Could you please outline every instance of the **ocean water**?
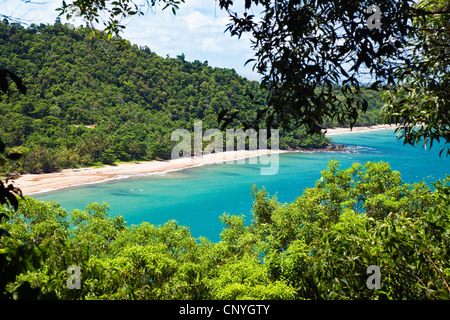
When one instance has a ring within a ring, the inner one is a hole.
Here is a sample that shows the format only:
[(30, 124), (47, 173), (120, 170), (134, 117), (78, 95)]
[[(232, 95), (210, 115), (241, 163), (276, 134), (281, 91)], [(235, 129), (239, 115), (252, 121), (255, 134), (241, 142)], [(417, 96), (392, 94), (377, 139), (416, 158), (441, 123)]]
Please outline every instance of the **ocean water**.
[(33, 195), (36, 199), (57, 201), (69, 211), (76, 208), (82, 209), (90, 202), (107, 202), (111, 207), (109, 212), (111, 216), (123, 215), (128, 225), (136, 225), (145, 221), (157, 225), (163, 224), (169, 220), (175, 220), (181, 225), (188, 226), (194, 237), (204, 236), (213, 241), (219, 241), (223, 225), (218, 219), (223, 213), (245, 215), (248, 224), (251, 220), (252, 203), (251, 188), (253, 184), (260, 188), (264, 186), (271, 196), (276, 194), (279, 202), (290, 202), (302, 194), (305, 188), (314, 186), (316, 180), (320, 178), (321, 171), (326, 169), (330, 160), (335, 159), (339, 160), (342, 169), (347, 169), (353, 162), (364, 164), (368, 161), (382, 161), (389, 162), (392, 169), (401, 172), (403, 182), (410, 183), (424, 181), (428, 184), (450, 173), (450, 157), (438, 156), (440, 150), (439, 145), (434, 145), (430, 151), (426, 151), (421, 148), (405, 145), (396, 139), (394, 131), (389, 129), (332, 136), (335, 144), (344, 144), (353, 148), (356, 153), (328, 152), (279, 154), (279, 167), (276, 175), (261, 175), (261, 168), (269, 165), (257, 164), (250, 164), (248, 159), (242, 164), (227, 164), (211, 165), (186, 169), (179, 171), (142, 177), (135, 177), (38, 194)]

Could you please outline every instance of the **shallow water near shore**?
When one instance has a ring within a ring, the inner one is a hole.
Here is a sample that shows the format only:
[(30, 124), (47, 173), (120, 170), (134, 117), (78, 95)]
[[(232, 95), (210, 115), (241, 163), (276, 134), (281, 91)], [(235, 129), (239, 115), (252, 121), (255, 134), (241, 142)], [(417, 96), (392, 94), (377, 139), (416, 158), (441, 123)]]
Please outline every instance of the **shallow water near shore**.
[(213, 241), (219, 241), (223, 226), (219, 220), (220, 215), (226, 213), (246, 216), (246, 221), (250, 223), (252, 204), (251, 188), (253, 184), (260, 188), (265, 187), (271, 196), (276, 194), (280, 202), (292, 202), (308, 187), (313, 187), (316, 181), (321, 175), (321, 171), (326, 169), (330, 160), (335, 159), (339, 160), (342, 169), (347, 169), (353, 162), (364, 164), (368, 161), (385, 161), (390, 163), (392, 169), (401, 172), (403, 182), (410, 183), (424, 181), (429, 184), (450, 174), (450, 157), (439, 157), (440, 145), (434, 145), (432, 150), (426, 151), (419, 147), (413, 147), (396, 140), (394, 130), (388, 129), (337, 135), (332, 137), (335, 144), (343, 144), (350, 147), (355, 153), (329, 152), (297, 153), (279, 153), (279, 167), (276, 175), (261, 175), (261, 168), (269, 165), (249, 164), (249, 159), (245, 159), (245, 164), (228, 164), (210, 165), (186, 169), (165, 174), (155, 174), (145, 177), (130, 178), (83, 186), (35, 195), (33, 197), (40, 200), (53, 200), (58, 202), (69, 211), (76, 208), (82, 209), (90, 202), (107, 202), (111, 207), (110, 216), (123, 215), (128, 225), (139, 224), (145, 221), (156, 225), (163, 224), (169, 220), (176, 220), (179, 224), (189, 226), (194, 237), (204, 236)]

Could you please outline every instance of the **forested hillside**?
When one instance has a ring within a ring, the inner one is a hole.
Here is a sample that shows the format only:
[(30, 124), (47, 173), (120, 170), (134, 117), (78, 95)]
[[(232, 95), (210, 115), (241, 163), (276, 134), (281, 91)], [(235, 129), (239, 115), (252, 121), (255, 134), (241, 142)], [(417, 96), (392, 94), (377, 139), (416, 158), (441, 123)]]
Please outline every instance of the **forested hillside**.
[[(0, 104), (0, 134), (7, 147), (24, 155), (13, 167), (4, 168), (9, 171), (28, 172), (50, 172), (57, 169), (113, 163), (117, 161), (168, 159), (172, 148), (177, 143), (169, 140), (174, 129), (183, 128), (192, 131), (194, 120), (203, 120), (203, 130), (218, 127), (217, 119), (221, 110), (240, 111), (240, 116), (254, 118), (258, 109), (265, 105), (265, 97), (257, 81), (250, 81), (238, 75), (234, 70), (214, 68), (201, 61), (187, 62), (182, 54), (175, 58), (157, 56), (150, 48), (133, 45), (114, 45), (91, 36), (90, 30), (82, 27), (76, 28), (58, 23), (51, 25), (32, 25), (27, 28), (4, 20), (0, 25), (0, 66), (21, 76), (28, 90), (26, 95), (22, 95), (13, 87)], [(288, 133), (281, 133), (280, 148), (319, 148), (327, 145), (330, 141), (322, 136), (305, 135), (305, 131), (300, 128)], [(361, 118), (361, 124), (376, 123), (379, 119), (379, 102), (375, 96), (369, 113)], [(231, 128), (237, 128), (237, 123), (231, 123)]]

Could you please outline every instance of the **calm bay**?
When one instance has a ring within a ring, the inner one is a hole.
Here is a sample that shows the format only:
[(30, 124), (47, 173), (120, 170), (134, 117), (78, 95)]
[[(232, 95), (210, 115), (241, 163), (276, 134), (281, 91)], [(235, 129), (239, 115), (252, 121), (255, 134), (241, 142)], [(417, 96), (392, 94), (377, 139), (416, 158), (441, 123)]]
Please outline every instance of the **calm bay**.
[(309, 153), (297, 152), (279, 154), (279, 166), (278, 173), (274, 175), (261, 175), (261, 164), (250, 164), (248, 159), (242, 164), (227, 164), (211, 165), (186, 169), (169, 173), (135, 177), (88, 185), (33, 195), (37, 200), (56, 201), (69, 211), (77, 208), (82, 210), (89, 202), (108, 203), (110, 207), (110, 216), (123, 215), (128, 225), (139, 224), (145, 221), (157, 225), (163, 224), (169, 220), (176, 220), (178, 224), (189, 226), (194, 237), (204, 236), (213, 241), (219, 241), (223, 226), (218, 219), (223, 213), (245, 215), (247, 222), (251, 222), (251, 211), (252, 205), (251, 186), (255, 185), (259, 188), (265, 187), (271, 196), (276, 194), (279, 202), (290, 202), (302, 194), (305, 188), (314, 186), (316, 180), (320, 178), (321, 171), (326, 169), (330, 160), (337, 159), (344, 170), (356, 162), (363, 164), (367, 162), (384, 161), (389, 163), (392, 169), (401, 172), (403, 182), (410, 183), (424, 181), (429, 184), (450, 174), (450, 157), (439, 157), (440, 145), (434, 145), (430, 151), (426, 151), (421, 147), (413, 147), (396, 140), (394, 129), (388, 129), (337, 135), (332, 137), (335, 144), (343, 144), (349, 146), (355, 153), (331, 152), (313, 152)]

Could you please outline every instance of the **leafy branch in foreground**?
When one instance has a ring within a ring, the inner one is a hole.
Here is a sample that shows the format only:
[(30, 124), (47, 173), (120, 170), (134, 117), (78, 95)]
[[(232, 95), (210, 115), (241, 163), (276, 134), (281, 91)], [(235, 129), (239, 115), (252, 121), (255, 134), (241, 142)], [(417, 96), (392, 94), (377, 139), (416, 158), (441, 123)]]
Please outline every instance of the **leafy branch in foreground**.
[(140, 1), (132, 0), (74, 0), (70, 2), (62, 1), (62, 7), (55, 9), (60, 12), (59, 16), (65, 16), (68, 21), (75, 16), (80, 17), (85, 21), (95, 30), (95, 24), (103, 23), (104, 31), (107, 35), (107, 40), (111, 39), (112, 35), (118, 36), (121, 31), (126, 27), (122, 21), (127, 18), (135, 16), (141, 16), (145, 14), (144, 9), (148, 10), (160, 4), (163, 5), (162, 11), (170, 7), (175, 16), (180, 4), (185, 2), (185, 0), (142, 0)]
[[(404, 140), (404, 144), (418, 145), (422, 142), (425, 148), (431, 148), (434, 142), (444, 141), (450, 145), (450, 97), (449, 93), (450, 83), (450, 28), (448, 22), (450, 18), (450, 3), (446, 1), (422, 1), (417, 6), (419, 11), (413, 20), (413, 27), (420, 31), (410, 37), (415, 45), (409, 56), (409, 60), (397, 69), (395, 75), (398, 79), (398, 84), (389, 88), (383, 95), (386, 102), (382, 112), (386, 122), (401, 124), (397, 131)], [(445, 150), (448, 157), (450, 153), (450, 146), (446, 146), (440, 150), (440, 156)]]
[[(20, 189), (19, 189), (8, 183), (8, 179), (4, 182), (0, 180), (0, 204), (5, 204), (9, 203), (16, 211), (18, 207), (18, 202), (15, 195), (22, 195)], [(22, 79), (12, 72), (4, 69), (0, 69), (0, 88), (5, 95), (8, 91), (9, 87), (9, 83), (8, 78), (10, 78), (16, 85), (19, 90), (22, 94), (26, 94), (27, 90), (25, 85), (23, 83)], [(0, 167), (4, 167), (7, 163), (7, 161), (15, 161), (20, 159), (21, 154), (16, 152), (9, 153), (5, 155), (4, 154), (6, 150), (6, 146), (0, 137)], [(0, 96), (0, 102), (1, 100), (1, 94)]]
[[(247, 62), (254, 62), (254, 68), (263, 76), (261, 84), (268, 92), (266, 113), (274, 126), (306, 125), (310, 132), (319, 133), (326, 118), (336, 119), (341, 124), (348, 122), (351, 128), (360, 114), (367, 111), (367, 100), (361, 95), (362, 83), (367, 81), (367, 87), (373, 90), (387, 89), (384, 121), (389, 124), (393, 123), (400, 124), (399, 132), (405, 143), (414, 145), (422, 142), (431, 149), (433, 142), (441, 139), (450, 144), (449, 67), (449, 30), (450, 4), (446, 0), (402, 1), (383, 0), (376, 3), (380, 10), (381, 28), (369, 29), (366, 24), (369, 14), (366, 10), (374, 1), (277, 1), (253, 0), (245, 1), (245, 12), (235, 12), (232, 0), (221, 0), (218, 5), (229, 13), (230, 19), (227, 30), (231, 35), (240, 37), (248, 33), (252, 38), (255, 57)], [(332, 87), (339, 85), (344, 99), (339, 99)], [(261, 18), (249, 13), (256, 10), (262, 11)], [(450, 147), (446, 147), (447, 155), (450, 155)]]
[[(273, 118), (273, 124), (285, 127), (291, 125), (306, 125), (310, 132), (319, 133), (326, 118), (337, 119), (339, 123), (349, 122), (351, 128), (358, 117), (359, 112), (365, 112), (368, 106), (366, 101), (361, 95), (361, 75), (370, 80), (367, 87), (376, 91), (382, 83), (394, 84), (395, 80), (392, 72), (404, 58), (404, 50), (409, 44), (405, 37), (413, 31), (408, 23), (412, 10), (412, 1), (378, 1), (377, 5), (381, 10), (382, 29), (370, 29), (365, 25), (368, 18), (367, 9), (373, 1), (265, 1), (255, 0), (245, 1), (245, 12), (234, 12), (233, 1), (218, 1), (221, 8), (229, 13), (230, 22), (227, 29), (232, 36), (251, 35), (255, 51), (254, 68), (263, 76), (261, 85), (268, 91), (268, 112)], [(341, 93), (344, 98), (340, 100), (333, 90), (336, 85), (341, 85)], [(262, 11), (260, 18), (249, 14), (253, 10)]]
[[(30, 283), (26, 281), (12, 289), (9, 284), (15, 282), (20, 275), (39, 266), (42, 252), (32, 244), (22, 244), (24, 245), (3, 247), (0, 248), (0, 299), (35, 299), (42, 296), (40, 288), (31, 288)], [(4, 226), (8, 224), (3, 222), (11, 219), (11, 214), (10, 207), (16, 212), (19, 206), (19, 197), (23, 198), (21, 190), (15, 186), (7, 179), (4, 181), (0, 180), (0, 206), (1, 210), (0, 217), (0, 242), (4, 241), (6, 237), (8, 242), (12, 237), (11, 233)], [(0, 88), (4, 94), (8, 92), (9, 87), (8, 78), (12, 79), (21, 93), (26, 94), (27, 90), (21, 79), (12, 72), (8, 70), (0, 69)], [(21, 154), (13, 152), (5, 155), (6, 149), (4, 142), (0, 138), (0, 167), (4, 167), (8, 161), (15, 161), (21, 158)]]

